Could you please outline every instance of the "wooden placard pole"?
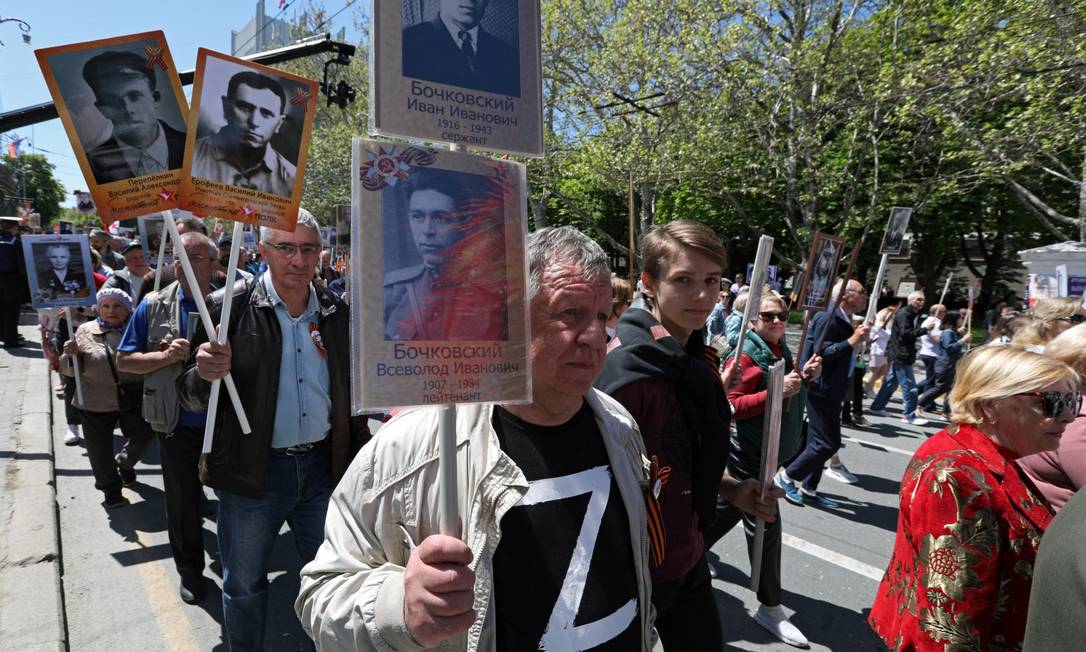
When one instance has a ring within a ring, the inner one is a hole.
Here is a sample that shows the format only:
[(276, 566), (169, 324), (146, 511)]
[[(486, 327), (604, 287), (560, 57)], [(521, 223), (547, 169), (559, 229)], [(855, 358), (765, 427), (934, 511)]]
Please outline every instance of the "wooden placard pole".
[[(212, 321), (203, 296), (199, 290), (199, 286), (186, 252), (180, 238), (171, 210), (165, 210), (164, 215), (164, 223), (169, 232), (169, 236), (174, 240), (174, 254), (181, 261), (182, 269), (189, 287), (203, 325), (210, 339), (216, 332), (214, 323)], [(248, 434), (252, 431), (248, 422), (235, 385), (231, 376), (227, 375), (224, 380), (243, 433)], [(209, 413), (207, 417), (213, 421), (214, 415)]]
[(165, 226), (165, 221), (167, 218), (164, 214), (163, 219), (163, 228), (160, 235), (160, 242), (157, 261), (155, 269), (154, 284), (153, 288), (156, 293), (160, 290), (161, 276), (161, 271), (164, 264), (163, 261), (165, 255), (166, 245), (169, 238), (169, 233)]
[[(81, 409), (84, 405), (79, 358), (78, 353), (70, 359), (72, 359), (76, 389), (76, 400)], [(69, 333), (69, 338), (74, 342), (76, 341), (74, 324), (71, 315), (71, 307), (65, 307), (64, 312), (67, 322)]]
[(953, 276), (953, 272), (950, 272), (946, 280), (939, 299), (938, 304), (944, 304), (945, 298), (948, 292)]
[(763, 235), (760, 238), (749, 286), (747, 298), (739, 333), (736, 341), (735, 352), (735, 364), (737, 368), (736, 373), (741, 373), (740, 363), (743, 346), (750, 327), (750, 322), (760, 309), (761, 295), (769, 262), (771, 257), (774, 240), (771, 236)]
[[(233, 289), (237, 275), (237, 269), (241, 243), (244, 238), (245, 223), (239, 221), (234, 223), (224, 293), (223, 307), (221, 311), (219, 329), (215, 338), (219, 344), (224, 344), (227, 340), (233, 301)], [(202, 449), (202, 453), (206, 454), (211, 452), (213, 440), (215, 420), (221, 384), (220, 380), (214, 380), (211, 385)]]
[[(773, 478), (777, 470), (778, 462), (785, 365), (783, 360), (778, 360), (768, 371), (765, 410), (763, 420), (763, 434), (761, 452), (760, 496), (763, 501), (773, 485)], [(756, 522), (755, 536), (751, 553), (751, 590), (756, 593), (759, 587), (764, 545), (765, 521), (759, 517)]]
[[(836, 312), (839, 307), (849, 282), (852, 278), (852, 274), (857, 260), (866, 236), (866, 232), (860, 238), (853, 250), (842, 281), (841, 290), (834, 299), (831, 314)], [(826, 326), (819, 335), (812, 350), (812, 356), (816, 355), (823, 343), (828, 330), (829, 321), (827, 321)], [(803, 343), (800, 342), (801, 350), (800, 356), (802, 356), (802, 349)]]

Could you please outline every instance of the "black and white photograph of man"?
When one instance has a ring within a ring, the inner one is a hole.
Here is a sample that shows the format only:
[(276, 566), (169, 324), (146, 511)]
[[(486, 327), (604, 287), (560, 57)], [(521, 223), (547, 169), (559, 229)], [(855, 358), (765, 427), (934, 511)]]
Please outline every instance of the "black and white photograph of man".
[(403, 0), (403, 27), (402, 42), (403, 76), (513, 97), (520, 97), (520, 59), (518, 49), (518, 2), (514, 0)]
[(60, 236), (48, 235), (44, 236), (27, 236), (23, 238), (24, 254), (27, 260), (28, 280), (35, 309), (80, 305), (93, 301), (95, 287), (90, 265), (89, 243), (85, 235)]
[(95, 182), (104, 184), (181, 168), (184, 156), (185, 136), (184, 110), (167, 73), (158, 65), (148, 65), (147, 48), (159, 48), (158, 40), (148, 39), (52, 54), (46, 59), (74, 124)]
[(815, 255), (810, 272), (810, 280), (803, 298), (803, 309), (824, 310), (829, 307), (831, 286), (835, 277), (840, 256), (842, 243), (838, 240), (827, 238), (819, 234), (814, 245)]
[(282, 197), (291, 197), (295, 184), (298, 136), (301, 120), (290, 120), (289, 92), (294, 88), (283, 79), (214, 57), (208, 57), (201, 98), (199, 122), (191, 172), (192, 176), (242, 188), (250, 188)]
[(879, 253), (900, 254), (902, 249), (904, 239), (912, 209), (910, 208), (894, 207), (891, 211), (891, 215), (889, 221)]

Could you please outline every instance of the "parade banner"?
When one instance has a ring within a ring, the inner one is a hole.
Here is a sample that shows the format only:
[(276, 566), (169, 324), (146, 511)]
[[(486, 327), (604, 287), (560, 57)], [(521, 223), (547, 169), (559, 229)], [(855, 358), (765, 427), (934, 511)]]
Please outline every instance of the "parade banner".
[(96, 302), (96, 292), (88, 236), (84, 234), (52, 235), (28, 235), (21, 237), (32, 303), (35, 310), (81, 306), (93, 306)]
[(901, 253), (908, 225), (913, 209), (910, 207), (893, 207), (889, 218), (880, 249), (879, 253), (897, 255)]
[[(185, 150), (188, 113), (177, 71), (161, 30), (43, 49), (34, 51), (89, 189), (90, 194), (104, 225), (177, 206)], [(81, 201), (81, 213), (88, 207)]]
[(162, 266), (167, 266), (173, 264), (173, 255), (172, 242), (169, 242), (162, 215), (157, 213), (156, 215), (139, 216), (138, 221), (139, 236), (145, 259), (149, 266), (156, 269)]
[(180, 207), (194, 212), (257, 225), (292, 231), (296, 222), (318, 94), (317, 82), (202, 48), (198, 51), (180, 195)]
[[(763, 419), (763, 433), (761, 445), (761, 469), (759, 479), (759, 494), (761, 499), (765, 499), (774, 485), (774, 477), (778, 469), (779, 446), (783, 398), (783, 384), (785, 373), (785, 365), (783, 360), (779, 360), (770, 367), (766, 380), (767, 384), (765, 408)], [(758, 518), (756, 524), (754, 543), (751, 554), (751, 591), (757, 592), (760, 584), (761, 566), (764, 549), (765, 520)]]
[(528, 401), (529, 397), (525, 236), (526, 177), (523, 164), (462, 153), (354, 138), (352, 162), (352, 218), (351, 319), (356, 388), (354, 411), (377, 410), (409, 405)]
[(808, 271), (803, 289), (800, 293), (800, 309), (804, 310), (823, 311), (829, 308), (833, 286), (840, 259), (843, 254), (844, 239), (817, 231), (813, 235), (811, 247), (806, 266)]
[(374, 133), (455, 144), (493, 151), (543, 156), (540, 33), (540, 0), (518, 0), (456, 3), (433, 0), (375, 0), (372, 18), (370, 128)]

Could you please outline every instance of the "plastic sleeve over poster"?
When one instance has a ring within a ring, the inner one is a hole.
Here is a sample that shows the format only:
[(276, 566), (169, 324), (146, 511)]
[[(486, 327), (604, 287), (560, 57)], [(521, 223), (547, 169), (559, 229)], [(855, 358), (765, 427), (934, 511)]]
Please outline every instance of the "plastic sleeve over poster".
[(88, 236), (84, 234), (65, 235), (26, 235), (21, 238), (33, 308), (37, 310), (78, 306), (93, 306), (96, 302), (96, 291)]
[(356, 138), (353, 143), (352, 167), (351, 286), (353, 381), (352, 412), (373, 411), (399, 406), (492, 402), (522, 402), (530, 399), (527, 311), (525, 236), (526, 177), (523, 164), (462, 153)]

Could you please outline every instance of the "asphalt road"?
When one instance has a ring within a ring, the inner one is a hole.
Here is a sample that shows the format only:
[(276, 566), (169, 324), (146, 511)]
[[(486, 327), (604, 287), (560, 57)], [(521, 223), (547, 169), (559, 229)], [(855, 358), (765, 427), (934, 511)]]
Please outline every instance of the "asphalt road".
[[(213, 493), (208, 489), (210, 516), (203, 521), (209, 568), (204, 574), (216, 584), (203, 604), (192, 607), (181, 602), (165, 529), (164, 502), (156, 445), (138, 467), (139, 484), (123, 491), (133, 505), (107, 512), (100, 504), (83, 446), (67, 447), (63, 445), (63, 405), (54, 401), (57, 487), (61, 532), (62, 575), (70, 649), (210, 650), (225, 649), (221, 640), (221, 568), (217, 561)], [(938, 426), (910, 427), (894, 418), (869, 418), (874, 425), (861, 430), (847, 429), (843, 459), (861, 481), (852, 487), (824, 478), (821, 490), (842, 504), (839, 509), (828, 510), (781, 503), (785, 537), (783, 560), (784, 606), (793, 616), (793, 621), (810, 639), (814, 650), (877, 650), (880, 644), (866, 625), (866, 616), (891, 549), (896, 526), (898, 483), (913, 450)], [(743, 534), (737, 527), (714, 547), (709, 556), (720, 576), (714, 583), (728, 650), (793, 650), (774, 639), (750, 618), (758, 604), (749, 588), (749, 567)], [(288, 530), (283, 531), (273, 553), (267, 641), (270, 650), (300, 650), (305, 640), (293, 612), (299, 565)], [(901, 406), (891, 401), (890, 411), (895, 414)]]

